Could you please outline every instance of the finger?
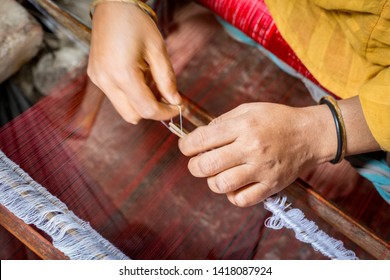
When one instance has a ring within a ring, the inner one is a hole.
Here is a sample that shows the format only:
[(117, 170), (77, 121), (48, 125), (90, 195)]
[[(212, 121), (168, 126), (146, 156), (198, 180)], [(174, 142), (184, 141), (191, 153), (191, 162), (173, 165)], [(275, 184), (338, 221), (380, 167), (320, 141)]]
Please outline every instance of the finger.
[(211, 121), (209, 125), (214, 125), (240, 116), (246, 112), (246, 108), (245, 104), (243, 104), (219, 116)]
[(138, 69), (139, 70), (131, 70), (128, 75), (129, 84), (126, 89), (120, 88), (125, 91), (133, 107), (141, 117), (145, 119), (162, 120), (166, 120), (171, 118), (175, 116), (179, 113), (177, 106), (167, 104), (157, 101), (153, 93), (147, 85), (145, 81), (144, 75), (142, 71)]
[(272, 189), (265, 183), (260, 182), (258, 183), (254, 183), (229, 193), (227, 193), (227, 197), (230, 202), (235, 205), (239, 207), (248, 207), (259, 203), (277, 192), (277, 191)]
[(245, 159), (242, 158), (240, 153), (237, 153), (237, 149), (232, 145), (227, 145), (214, 150), (209, 151), (192, 158), (191, 159), (188, 164), (188, 167), (192, 175), (196, 177), (208, 177), (213, 176), (228, 169), (232, 168), (243, 163)]
[(181, 99), (180, 95), (177, 90), (176, 81), (176, 77), (165, 46), (162, 42), (162, 37), (160, 43), (149, 43), (147, 50), (146, 56), (146, 60), (148, 63), (154, 80), (156, 84), (158, 89), (162, 95), (170, 104), (177, 105), (181, 103)]
[(140, 116), (132, 106), (128, 99), (127, 95), (122, 91), (118, 88), (112, 88), (108, 91), (104, 93), (108, 98), (116, 110), (126, 122), (133, 124), (137, 124), (141, 118)]
[(225, 121), (215, 125), (209, 126), (203, 126), (196, 129), (195, 130), (179, 140), (179, 148), (184, 155), (188, 156), (192, 156), (232, 143), (237, 137), (233, 126), (234, 124), (229, 121)]
[(213, 192), (221, 194), (224, 193), (228, 193), (239, 189), (255, 182), (255, 169), (250, 165), (244, 164), (229, 169), (214, 176), (208, 178), (207, 180), (209, 187)]

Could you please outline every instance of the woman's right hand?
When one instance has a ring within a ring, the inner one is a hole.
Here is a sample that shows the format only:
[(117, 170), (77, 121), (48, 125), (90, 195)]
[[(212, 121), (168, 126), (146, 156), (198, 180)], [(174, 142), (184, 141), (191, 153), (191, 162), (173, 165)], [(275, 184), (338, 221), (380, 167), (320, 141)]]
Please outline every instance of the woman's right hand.
[[(175, 75), (167, 53), (164, 41), (156, 25), (150, 17), (136, 5), (132, 4), (116, 2), (106, 2), (97, 6), (94, 13), (91, 45), (88, 68), (88, 74), (91, 80), (104, 92), (123, 119), (131, 124), (137, 124), (140, 119), (166, 120), (178, 114), (177, 105), (181, 103), (181, 98), (177, 90)], [(146, 75), (149, 69), (161, 95), (169, 104), (159, 101), (147, 84)]]

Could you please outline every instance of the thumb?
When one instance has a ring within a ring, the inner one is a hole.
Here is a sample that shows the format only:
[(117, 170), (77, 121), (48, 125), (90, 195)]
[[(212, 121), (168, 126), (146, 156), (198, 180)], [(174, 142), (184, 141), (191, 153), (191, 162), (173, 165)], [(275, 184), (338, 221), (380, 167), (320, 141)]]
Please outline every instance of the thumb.
[(177, 105), (182, 102), (181, 97), (177, 89), (176, 82), (176, 77), (172, 66), (165, 47), (163, 44), (160, 49), (152, 53), (150, 51), (146, 57), (148, 63), (154, 80), (160, 93), (169, 103), (173, 105)]

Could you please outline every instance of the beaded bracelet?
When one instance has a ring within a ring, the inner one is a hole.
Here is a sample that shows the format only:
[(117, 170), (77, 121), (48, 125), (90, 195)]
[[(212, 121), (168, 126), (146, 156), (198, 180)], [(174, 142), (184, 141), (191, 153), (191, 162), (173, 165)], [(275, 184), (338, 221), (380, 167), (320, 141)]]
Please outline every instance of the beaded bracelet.
[(90, 5), (90, 15), (91, 19), (93, 16), (93, 11), (96, 6), (102, 3), (107, 2), (117, 2), (128, 3), (136, 5), (151, 17), (156, 24), (158, 23), (158, 19), (156, 14), (152, 8), (148, 5), (140, 0), (94, 0)]
[(341, 111), (336, 101), (333, 97), (329, 96), (325, 96), (320, 99), (319, 105), (320, 104), (326, 104), (329, 108), (332, 114), (335, 123), (337, 136), (337, 150), (336, 155), (334, 159), (330, 161), (333, 165), (338, 163), (344, 158), (346, 149), (346, 133), (345, 126), (341, 112)]

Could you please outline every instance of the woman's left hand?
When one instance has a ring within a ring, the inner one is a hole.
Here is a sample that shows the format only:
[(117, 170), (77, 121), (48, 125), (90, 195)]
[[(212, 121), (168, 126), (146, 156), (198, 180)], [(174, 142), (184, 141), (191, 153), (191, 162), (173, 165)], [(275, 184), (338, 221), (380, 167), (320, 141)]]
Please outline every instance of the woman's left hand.
[(313, 107), (295, 108), (277, 104), (265, 103), (244, 104), (217, 118), (208, 125), (197, 129), (179, 141), (179, 147), (183, 154), (191, 157), (188, 166), (191, 173), (197, 177), (206, 177), (210, 189), (215, 193), (226, 194), (231, 203), (241, 207), (250, 206), (260, 202), (291, 184), (308, 164), (316, 164), (333, 159), (337, 146), (336, 141), (329, 141), (329, 139), (337, 139), (331, 114), (326, 106), (315, 106), (316, 114), (313, 114)]

